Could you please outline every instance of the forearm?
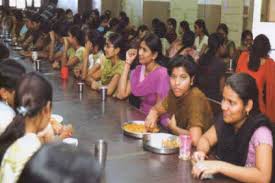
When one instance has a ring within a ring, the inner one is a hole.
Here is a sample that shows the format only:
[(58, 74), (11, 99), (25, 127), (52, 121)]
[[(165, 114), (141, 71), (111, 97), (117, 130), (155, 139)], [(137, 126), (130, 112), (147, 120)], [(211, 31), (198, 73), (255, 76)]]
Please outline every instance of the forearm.
[(130, 65), (126, 63), (125, 64), (124, 69), (119, 82), (118, 87), (118, 98), (123, 99), (127, 97), (128, 97), (127, 89), (128, 79), (128, 74), (130, 70)]
[(67, 64), (67, 48), (64, 48), (64, 49), (61, 60), (62, 64), (62, 66), (66, 66)]
[(117, 87), (120, 77), (121, 76), (117, 74), (114, 76), (113, 77), (110, 83), (108, 84), (107, 89), (107, 94), (108, 96), (112, 96)]
[(241, 182), (262, 183), (268, 183), (271, 181), (269, 177), (264, 174), (258, 169), (254, 167), (244, 167), (238, 166), (228, 163), (224, 162), (224, 166), (221, 166), (220, 169), (219, 173), (223, 174), (224, 175), (235, 179)]
[(190, 132), (187, 130), (183, 129), (179, 127), (175, 127), (171, 128), (171, 129), (173, 133), (173, 134), (178, 135), (190, 135)]
[(81, 76), (84, 81), (87, 77), (88, 73), (88, 54), (85, 50), (83, 57), (83, 62), (81, 70)]
[(211, 147), (209, 142), (206, 138), (202, 136), (199, 141), (197, 145), (197, 151), (201, 151), (205, 153), (206, 154), (210, 151), (210, 147)]
[(51, 41), (49, 48), (49, 54), (48, 52), (49, 56), (50, 57), (48, 57), (50, 61), (52, 61), (54, 57), (54, 50), (55, 42), (53, 41)]

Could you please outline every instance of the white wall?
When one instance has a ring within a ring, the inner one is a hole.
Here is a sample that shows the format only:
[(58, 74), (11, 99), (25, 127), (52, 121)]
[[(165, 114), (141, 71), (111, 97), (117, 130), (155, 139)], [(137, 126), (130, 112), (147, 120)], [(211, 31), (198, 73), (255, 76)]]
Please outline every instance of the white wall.
[[(262, 0), (257, 0), (255, 1), (254, 2), (254, 8), (253, 23), (252, 28), (254, 39), (257, 35), (261, 34), (265, 34), (269, 39), (271, 44), (272, 49), (275, 49), (275, 33), (274, 35), (275, 27), (275, 23), (273, 22), (261, 22), (261, 10)], [(275, 50), (271, 53), (271, 56), (274, 60), (275, 58)]]
[(131, 22), (135, 25), (137, 26), (143, 23), (142, 21), (143, 17), (143, 0), (124, 0), (122, 6), (123, 6), (123, 10), (126, 12), (129, 17)]

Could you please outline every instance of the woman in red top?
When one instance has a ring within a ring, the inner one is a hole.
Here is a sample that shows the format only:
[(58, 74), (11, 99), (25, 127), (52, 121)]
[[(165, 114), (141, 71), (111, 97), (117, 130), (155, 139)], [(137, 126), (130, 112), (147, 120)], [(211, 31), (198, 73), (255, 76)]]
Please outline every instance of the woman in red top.
[(269, 117), (271, 121), (275, 122), (275, 69), (275, 65), (274, 61), (270, 58), (268, 54), (271, 49), (269, 39), (265, 35), (261, 34), (256, 37), (252, 46), (250, 52), (243, 52), (239, 58), (237, 67), (236, 72), (243, 72), (247, 73), (253, 77), (256, 81), (259, 93), (259, 100), (260, 110)]

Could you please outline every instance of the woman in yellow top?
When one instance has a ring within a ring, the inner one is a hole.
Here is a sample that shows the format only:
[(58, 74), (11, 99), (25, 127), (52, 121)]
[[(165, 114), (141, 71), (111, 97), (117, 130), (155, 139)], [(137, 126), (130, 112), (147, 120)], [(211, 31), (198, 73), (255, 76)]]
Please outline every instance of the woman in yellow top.
[(171, 89), (167, 97), (162, 101), (157, 103), (150, 111), (145, 121), (145, 125), (149, 131), (150, 130), (153, 129), (156, 125), (159, 116), (167, 112), (171, 115), (171, 119), (166, 121), (166, 124), (161, 123), (170, 129), (173, 133), (177, 135), (184, 134), (190, 134), (192, 138), (192, 144), (196, 146), (202, 134), (209, 128), (213, 121), (213, 117), (211, 108), (207, 98), (198, 88), (193, 86), (194, 82), (195, 75), (197, 71), (197, 65), (194, 61), (191, 56), (182, 56), (180, 55), (173, 58), (170, 63), (168, 70), (168, 74), (170, 75), (170, 83)]
[(120, 60), (120, 55), (122, 55), (123, 43), (123, 38), (120, 34), (114, 33), (112, 33), (107, 40), (104, 48), (105, 54), (105, 58), (101, 60), (101, 66), (99, 71), (100, 73), (100, 82), (96, 81), (96, 77), (92, 81), (91, 88), (95, 90), (99, 90), (101, 86), (107, 86), (107, 95), (113, 95), (116, 90), (121, 75), (123, 71), (124, 65), (124, 61)]
[(36, 73), (29, 73), (24, 76), (17, 87), (15, 93), (15, 101), (16, 115), (10, 125), (6, 129), (4, 133), (0, 137), (0, 158), (1, 162), (0, 175), (0, 183), (15, 183), (20, 175), (23, 169), (25, 164), (29, 159), (40, 147), (43, 139), (38, 133), (47, 129), (50, 119), (52, 108), (52, 88), (49, 82), (41, 76)]

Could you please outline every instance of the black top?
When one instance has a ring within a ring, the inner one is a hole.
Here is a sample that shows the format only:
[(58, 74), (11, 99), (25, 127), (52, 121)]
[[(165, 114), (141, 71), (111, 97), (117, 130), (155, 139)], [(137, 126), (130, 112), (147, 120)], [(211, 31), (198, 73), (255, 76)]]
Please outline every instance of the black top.
[[(216, 120), (215, 128), (217, 135), (216, 153), (216, 157), (221, 160), (240, 166), (245, 166), (246, 161), (248, 152), (249, 144), (250, 140), (256, 129), (262, 126), (266, 126), (268, 128), (272, 131), (273, 140), (274, 142), (274, 126), (267, 117), (260, 113), (259, 114), (251, 115), (249, 116), (239, 130), (235, 132), (233, 125), (225, 123), (223, 119), (222, 115)], [(272, 162), (273, 168), (275, 162), (273, 158), (273, 164)], [(274, 177), (274, 167), (273, 170), (272, 177)], [(273, 149), (273, 156), (274, 158), (274, 147)]]
[(222, 59), (217, 57), (208, 58), (206, 57), (202, 57), (202, 58), (199, 62), (199, 71), (197, 75), (197, 80), (196, 85), (197, 83), (198, 88), (202, 90), (206, 96), (212, 99), (216, 100), (221, 101), (222, 97), (220, 90), (220, 81), (223, 76), (225, 76), (226, 68), (226, 66)]

